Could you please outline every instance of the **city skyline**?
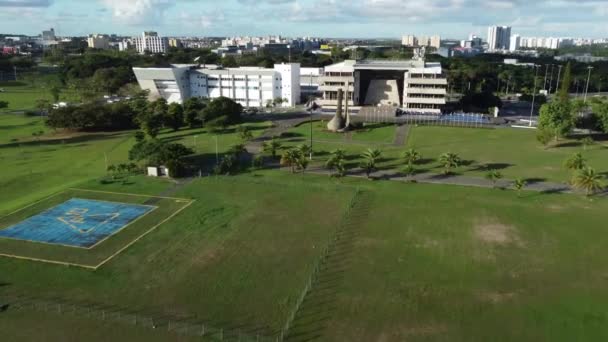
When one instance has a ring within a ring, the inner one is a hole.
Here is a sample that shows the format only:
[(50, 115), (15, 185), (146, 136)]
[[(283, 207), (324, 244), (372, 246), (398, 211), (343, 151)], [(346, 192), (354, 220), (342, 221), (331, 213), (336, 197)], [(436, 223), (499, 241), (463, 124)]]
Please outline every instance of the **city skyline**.
[(44, 29), (54, 27), (58, 35), (71, 36), (83, 36), (93, 33), (113, 33), (129, 36), (136, 35), (145, 30), (154, 30), (165, 36), (219, 36), (280, 34), (287, 36), (318, 36), (336, 38), (400, 38), (402, 34), (432, 35), (437, 34), (448, 39), (465, 37), (472, 33), (485, 38), (488, 26), (495, 25), (513, 26), (513, 32), (525, 36), (561, 36), (595, 38), (605, 38), (608, 27), (605, 18), (608, 13), (608, 1), (541, 1), (531, 4), (518, 0), (479, 1), (475, 0), (436, 0), (426, 1), (388, 0), (355, 0), (348, 3), (334, 0), (228, 0), (220, 4), (206, 0), (199, 1), (185, 0), (94, 0), (85, 2), (74, 0), (0, 0), (0, 32), (4, 33), (37, 35)]

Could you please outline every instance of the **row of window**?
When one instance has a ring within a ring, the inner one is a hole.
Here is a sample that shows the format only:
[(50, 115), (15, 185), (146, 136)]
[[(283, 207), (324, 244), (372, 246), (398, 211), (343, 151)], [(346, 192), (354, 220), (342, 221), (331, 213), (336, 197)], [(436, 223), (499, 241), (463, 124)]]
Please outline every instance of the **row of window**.
[(434, 94), (412, 94), (408, 93), (407, 96), (407, 97), (412, 98), (445, 98), (445, 96), (444, 95)]

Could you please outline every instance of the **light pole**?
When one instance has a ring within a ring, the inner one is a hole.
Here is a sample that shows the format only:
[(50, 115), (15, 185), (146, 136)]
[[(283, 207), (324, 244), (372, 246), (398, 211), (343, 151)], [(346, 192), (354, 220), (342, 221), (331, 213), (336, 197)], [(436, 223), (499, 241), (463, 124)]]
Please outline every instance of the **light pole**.
[(536, 71), (535, 72), (534, 81), (533, 96), (531, 108), (530, 113), (529, 127), (532, 127), (532, 120), (534, 108), (535, 101), (536, 89), (538, 73), (540, 66), (535, 64), (534, 67)]
[(549, 64), (546, 64), (545, 66), (546, 68), (544, 81), (543, 86), (543, 90), (547, 90), (547, 82), (548, 70)]
[(563, 66), (562, 65), (558, 65), (558, 73), (556, 86), (555, 91), (556, 93), (559, 89), (559, 86), (561, 74), (561, 70)]
[(552, 91), (553, 87), (552, 89), (553, 79), (553, 73), (554, 65), (552, 64), (551, 63), (550, 79), (549, 84), (549, 88), (548, 95), (550, 95)]
[(591, 71), (593, 68), (593, 66), (588, 66), (588, 75), (586, 85), (584, 99), (584, 103), (586, 103), (587, 99), (589, 84)]

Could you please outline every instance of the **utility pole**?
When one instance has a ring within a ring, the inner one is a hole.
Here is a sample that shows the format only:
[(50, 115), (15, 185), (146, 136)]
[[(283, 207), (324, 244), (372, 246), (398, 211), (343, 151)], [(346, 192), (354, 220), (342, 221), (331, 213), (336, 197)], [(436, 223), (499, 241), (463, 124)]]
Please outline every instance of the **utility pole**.
[(584, 103), (586, 103), (587, 99), (588, 92), (589, 86), (590, 77), (591, 71), (593, 68), (593, 66), (588, 66), (588, 75), (586, 85), (584, 99)]
[(534, 65), (535, 71), (536, 69), (534, 80), (534, 86), (532, 103), (530, 113), (529, 127), (533, 126), (532, 125), (532, 120), (534, 108), (535, 101), (536, 89), (538, 75), (538, 71), (540, 67), (540, 65)]

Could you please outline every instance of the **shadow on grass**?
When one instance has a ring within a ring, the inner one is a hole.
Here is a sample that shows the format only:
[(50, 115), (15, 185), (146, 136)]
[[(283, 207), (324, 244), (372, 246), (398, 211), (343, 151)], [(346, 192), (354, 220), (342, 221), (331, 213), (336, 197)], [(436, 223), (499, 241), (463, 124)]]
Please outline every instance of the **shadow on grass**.
[[(32, 140), (24, 142), (16, 141), (5, 144), (0, 144), (0, 149), (5, 148), (25, 147), (36, 146), (46, 146), (67, 145), (71, 145), (68, 147), (73, 147), (86, 146), (87, 143), (111, 139), (118, 137), (127, 137), (130, 132), (123, 132), (105, 133), (84, 133), (81, 135), (75, 137), (65, 138), (56, 138), (47, 140), (35, 141), (37, 140)], [(72, 144), (79, 144), (75, 146)]]
[(499, 170), (503, 170), (513, 166), (515, 165), (508, 163), (488, 163), (486, 164), (480, 164), (468, 170), (471, 171), (482, 171)]
[(530, 185), (537, 184), (540, 183), (545, 182), (548, 180), (545, 178), (527, 178), (523, 180), (527, 183), (525, 184)]

